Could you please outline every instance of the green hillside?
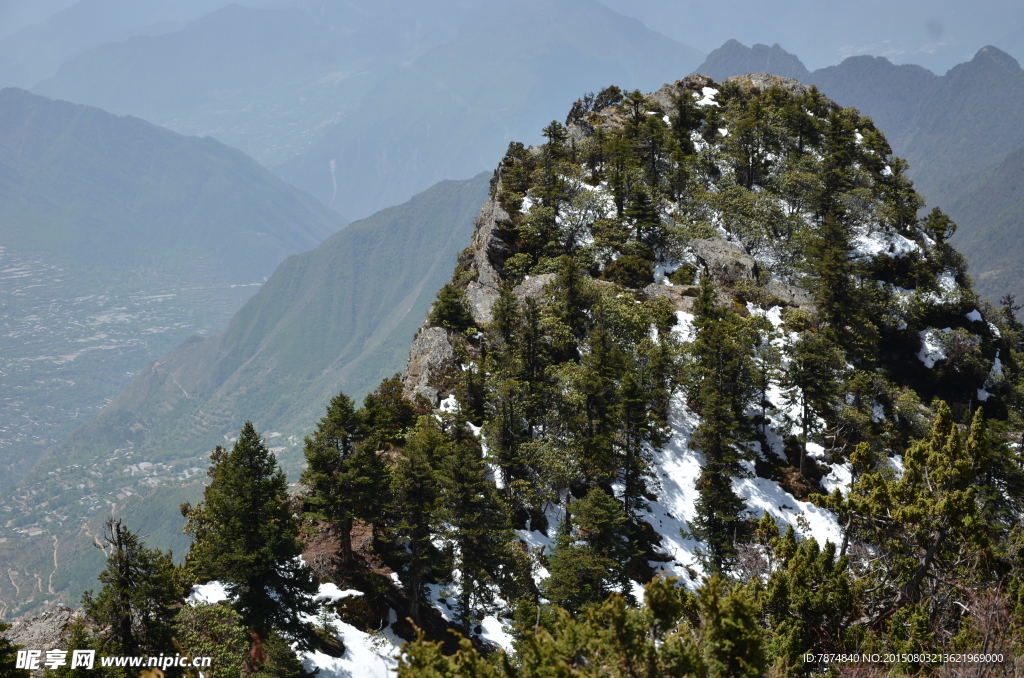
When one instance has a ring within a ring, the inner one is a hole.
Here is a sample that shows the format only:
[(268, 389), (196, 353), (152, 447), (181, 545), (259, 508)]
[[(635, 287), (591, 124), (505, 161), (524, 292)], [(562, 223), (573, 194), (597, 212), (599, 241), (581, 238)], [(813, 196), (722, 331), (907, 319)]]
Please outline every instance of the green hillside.
[(0, 91), (0, 374), (6, 389), (0, 407), (0, 489), (15, 484), (43, 453), (104, 406), (143, 366), (194, 334), (213, 334), (220, 329), (287, 255), (311, 249), (347, 222), (310, 196), (283, 183), (249, 157), (210, 138), (184, 137), (135, 118), (114, 116), (97, 109), (48, 99), (15, 88)]
[[(9, 582), (0, 581), (0, 603), (24, 612), (52, 598), (75, 602), (102, 566), (88, 534), (98, 534), (100, 517), (114, 511), (151, 535), (149, 542), (181, 552), (183, 541), (177, 505), (202, 490), (192, 469), (207, 466), (206, 452), (236, 434), (244, 420), (251, 419), (267, 432), (279, 458), (291, 472), (299, 469), (302, 435), (309, 430), (332, 395), (341, 389), (361, 396), (406, 365), (409, 343), (440, 286), (448, 277), (457, 252), (468, 240), (488, 190), (488, 174), (468, 180), (443, 182), (404, 204), (384, 210), (335, 234), (314, 250), (287, 258), (221, 333), (207, 339), (193, 337), (145, 368), (98, 415), (56, 446), (20, 486), (3, 494), (0, 503), (14, 508), (0, 535), (11, 540), (0, 544), (0, 559), (27, 577), (53, 575), (53, 595), (19, 594)], [(45, 537), (25, 538), (25, 531), (35, 525), (45, 530)], [(129, 471), (141, 462), (157, 465)], [(85, 476), (88, 487), (77, 487)]]

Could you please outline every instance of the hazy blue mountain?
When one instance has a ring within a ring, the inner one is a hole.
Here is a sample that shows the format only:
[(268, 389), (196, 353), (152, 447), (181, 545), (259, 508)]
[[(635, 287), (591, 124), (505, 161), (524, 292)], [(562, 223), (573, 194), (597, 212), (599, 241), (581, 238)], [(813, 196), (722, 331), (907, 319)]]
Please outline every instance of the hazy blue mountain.
[(977, 290), (994, 301), (1011, 292), (1019, 301), (1024, 301), (1024, 204), (1024, 193), (1020, 190), (1024, 182), (1024, 147), (1020, 147), (992, 166), (970, 177), (962, 178), (957, 195), (944, 206), (961, 228), (954, 238), (957, 248), (964, 253), (972, 264), (972, 273)]
[(694, 71), (717, 80), (723, 80), (730, 76), (755, 72), (766, 72), (803, 81), (809, 76), (809, 72), (798, 57), (785, 51), (776, 43), (770, 47), (762, 44), (755, 44), (751, 47), (747, 47), (735, 39), (731, 39), (720, 47), (712, 51), (701, 65)]
[(920, 66), (908, 64), (898, 65), (883, 57), (855, 56), (843, 60), (840, 64), (816, 70), (803, 81), (815, 85), (839, 102), (857, 107), (872, 117), (879, 127), (886, 130), (887, 139), (900, 153), (912, 131), (911, 122), (922, 102), (934, 89), (940, 77)]
[(5, 388), (0, 407), (0, 488), (16, 483), (47, 447), (60, 440), (114, 396), (141, 367), (192, 334), (217, 332), (287, 255), (311, 249), (345, 225), (345, 220), (310, 196), (283, 183), (249, 157), (214, 140), (180, 136), (136, 118), (114, 116), (97, 109), (46, 98), (11, 88), (0, 91), (0, 296), (0, 377)]
[[(228, 4), (229, 0), (148, 0), (141, 2), (134, 0), (79, 0), (60, 11), (41, 18), (40, 22), (23, 27), (0, 40), (0, 86), (29, 87), (54, 74), (60, 65), (88, 49), (116, 40), (123, 40), (134, 35), (156, 35), (181, 28), (182, 23)], [(256, 0), (240, 0), (245, 4), (251, 4)]]
[(7, 0), (0, 4), (0, 40), (24, 28), (41, 22), (56, 13), (74, 4), (78, 0)]
[(921, 100), (910, 125), (912, 132), (902, 152), (916, 167), (914, 179), (927, 196), (943, 184), (962, 175), (977, 172), (1000, 160), (1008, 152), (1014, 150), (1024, 142), (1024, 127), (1021, 123), (1021, 113), (1024, 109), (1024, 72), (1015, 59), (999, 49), (990, 46), (980, 49), (972, 60), (957, 66), (940, 78), (928, 96)]
[(177, 30), (156, 36), (143, 36), (94, 48), (66, 64), (52, 77), (33, 89), (38, 93), (100, 107), (111, 112), (135, 115), (183, 134), (211, 135), (248, 153), (270, 167), (307, 149), (328, 125), (344, 120), (383, 73), (452, 35), (455, 23), (464, 13), (459, 0), (431, 4), (432, 12), (407, 0), (357, 4), (335, 1), (310, 3), (285, 2), (254, 8), (232, 5), (206, 15)]
[(561, 119), (575, 96), (613, 84), (646, 90), (689, 73), (702, 59), (697, 52), (605, 7), (595, 0), (522, 0), (512, 3), (493, 3), (471, 14), (454, 39), (436, 47), (397, 72), (368, 94), (357, 110), (343, 122), (330, 126), (313, 149), (275, 169), (282, 178), (355, 215), (366, 214), (421, 190), (444, 177), (467, 176), (494, 165), (511, 139), (537, 140), (537, 130), (554, 118)]
[[(411, 339), (474, 228), (475, 218), (488, 195), (489, 173), (468, 180), (442, 182), (404, 204), (384, 210), (333, 235), (314, 250), (287, 258), (221, 333), (209, 338), (194, 337), (146, 367), (94, 418), (53, 449), (18, 489), (0, 495), (0, 503), (15, 508), (11, 522), (1, 529), (0, 559), (29, 579), (52, 576), (53, 588), (62, 600), (76, 600), (102, 567), (89, 536), (105, 513), (116, 510), (149, 536), (146, 542), (182, 552), (181, 522), (176, 505), (199, 495), (208, 450), (237, 433), (246, 418), (257, 422), (287, 469), (295, 471), (301, 458), (302, 435), (322, 416), (325, 403), (341, 389), (359, 399), (386, 377), (404, 369)], [(0, 581), (0, 600), (29, 610), (43, 601), (20, 592)], [(28, 539), (14, 530), (40, 525), (55, 539)], [(61, 544), (55, 571), (53, 544)], [(89, 487), (77, 487), (85, 476)]]

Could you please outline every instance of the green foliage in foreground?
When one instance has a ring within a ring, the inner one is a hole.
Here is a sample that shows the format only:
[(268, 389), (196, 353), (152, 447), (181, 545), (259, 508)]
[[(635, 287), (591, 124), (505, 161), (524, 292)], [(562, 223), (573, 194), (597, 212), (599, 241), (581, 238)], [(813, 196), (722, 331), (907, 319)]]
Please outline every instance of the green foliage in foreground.
[(767, 665), (753, 599), (742, 588), (730, 588), (722, 578), (713, 577), (694, 595), (671, 578), (658, 578), (646, 586), (645, 605), (636, 608), (618, 594), (574, 617), (558, 609), (549, 628), (523, 629), (515, 659), (499, 651), (486, 659), (465, 639), (457, 653), (447, 657), (441, 652), (440, 643), (426, 641), (422, 636), (406, 646), (398, 671), (399, 678), (528, 678), (546, 676), (610, 677), (644, 676), (728, 678), (753, 678), (763, 674)]

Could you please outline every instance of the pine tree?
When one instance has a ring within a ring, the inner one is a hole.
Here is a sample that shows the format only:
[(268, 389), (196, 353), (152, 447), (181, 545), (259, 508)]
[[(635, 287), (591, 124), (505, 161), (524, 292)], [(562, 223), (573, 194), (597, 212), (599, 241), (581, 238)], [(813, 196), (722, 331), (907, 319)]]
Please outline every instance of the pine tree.
[(740, 536), (742, 501), (732, 490), (731, 477), (741, 474), (740, 454), (736, 447), (746, 426), (745, 411), (752, 398), (751, 386), (753, 341), (748, 337), (741, 319), (734, 311), (716, 304), (714, 287), (708, 278), (703, 278), (694, 308), (696, 336), (689, 349), (686, 380), (689, 401), (701, 417), (690, 444), (704, 454), (705, 462), (697, 483), (698, 494), (697, 515), (691, 527), (692, 534), (704, 543), (704, 559), (711, 570), (719, 572), (729, 569), (735, 556), (735, 544)]
[(2, 635), (10, 626), (10, 625), (0, 621), (0, 677), (5, 678), (30, 678), (30, 672), (25, 669), (16, 669), (16, 663), (17, 650), (21, 647), (14, 645)]
[(390, 509), (393, 520), (392, 530), (400, 545), (404, 546), (406, 553), (402, 558), (402, 579), (409, 601), (409, 614), (416, 625), (422, 625), (421, 609), (425, 595), (425, 587), (442, 565), (441, 555), (434, 544), (433, 537), (441, 527), (440, 489), (435, 468), (446, 447), (445, 437), (433, 416), (427, 415), (418, 418), (416, 425), (409, 434), (400, 456), (392, 466), (391, 492), (392, 502)]
[(342, 393), (334, 397), (314, 433), (305, 439), (305, 455), (307, 466), (299, 481), (309, 488), (303, 499), (305, 514), (309, 517), (335, 523), (340, 534), (342, 562), (348, 567), (352, 561), (351, 531), (355, 518), (374, 522), (383, 504), (382, 496), (386, 486), (386, 470), (377, 452), (367, 445), (357, 444), (357, 436), (360, 425), (352, 400)]
[(785, 369), (782, 382), (787, 391), (787, 401), (799, 409), (799, 422), (801, 429), (801, 447), (799, 468), (802, 475), (808, 476), (807, 457), (807, 445), (815, 429), (819, 415), (834, 415), (839, 388), (839, 384), (845, 364), (841, 350), (837, 347), (829, 328), (809, 327), (805, 326), (789, 351), (790, 360)]
[(106, 569), (97, 577), (103, 586), (97, 596), (87, 590), (82, 597), (82, 606), (86, 615), (101, 631), (100, 639), (102, 650), (109, 654), (139, 656), (173, 652), (172, 635), (172, 621), (183, 594), (169, 553), (145, 548), (138, 535), (122, 525), (120, 520), (110, 518), (106, 521), (103, 539), (104, 548), (109, 549)]
[(637, 553), (635, 546), (629, 539), (629, 520), (618, 501), (603, 489), (594, 487), (585, 496), (568, 504), (566, 517), (559, 529), (554, 551), (549, 561), (550, 576), (542, 585), (545, 596), (554, 603), (574, 613), (587, 606), (599, 603), (615, 588), (628, 591), (627, 567), (630, 561)]
[(188, 519), (185, 530), (195, 538), (185, 563), (204, 580), (218, 580), (224, 583), (232, 600), (232, 606), (241, 616), (246, 626), (263, 639), (269, 638), (270, 631), (275, 630), (306, 647), (312, 638), (309, 626), (301, 617), (314, 611), (311, 595), (318, 589), (311, 573), (297, 560), (302, 551), (298, 538), (298, 522), (292, 511), (285, 475), (251, 422), (246, 422), (231, 452), (218, 447), (212, 456), (212, 464), (208, 472), (211, 480), (204, 493), (203, 501), (194, 508), (186, 504), (181, 508)]
[(516, 573), (510, 546), (514, 539), (507, 510), (493, 482), (488, 478), (479, 443), (466, 432), (465, 421), (459, 416), (452, 416), (446, 424), (448, 443), (439, 460), (438, 476), (441, 492), (439, 515), (444, 525), (442, 533), (453, 547), (455, 566), (459, 573), (459, 611), (463, 626), (469, 628), (470, 620), (482, 618), (495, 603), (494, 589), (499, 587), (507, 590)]

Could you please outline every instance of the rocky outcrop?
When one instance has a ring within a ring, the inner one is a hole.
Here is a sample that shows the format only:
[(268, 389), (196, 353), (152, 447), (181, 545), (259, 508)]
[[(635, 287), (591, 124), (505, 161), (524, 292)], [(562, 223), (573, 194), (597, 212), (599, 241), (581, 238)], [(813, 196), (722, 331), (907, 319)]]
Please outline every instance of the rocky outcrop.
[(77, 618), (81, 616), (81, 612), (62, 605), (58, 605), (39, 616), (23, 621), (16, 622), (2, 635), (15, 645), (32, 650), (42, 650), (57, 649), (63, 646), (63, 637), (69, 625)]
[(498, 289), (472, 281), (467, 285), (466, 292), (469, 309), (471, 316), (478, 327), (490, 322), (493, 319), (491, 310), (499, 295)]
[(406, 372), (403, 378), (405, 397), (412, 398), (419, 395), (424, 397), (437, 407), (441, 395), (456, 368), (456, 353), (445, 328), (428, 326), (428, 320), (417, 333), (413, 340)]
[(656, 283), (651, 283), (645, 287), (643, 291), (647, 296), (651, 298), (659, 296), (667, 298), (675, 307), (677, 311), (692, 312), (693, 303), (698, 288), (695, 286), (669, 286)]
[(689, 243), (695, 254), (700, 265), (716, 284), (731, 287), (741, 282), (755, 282), (757, 277), (757, 262), (738, 245), (720, 238), (711, 239), (694, 239)]
[(805, 289), (795, 286), (777, 282), (773, 282), (766, 285), (765, 290), (784, 304), (788, 306), (809, 310), (813, 308), (815, 303), (812, 295)]
[(783, 77), (764, 72), (756, 72), (743, 75), (728, 77), (725, 82), (736, 82), (743, 86), (763, 91), (775, 87), (779, 87), (790, 91), (798, 95), (804, 94), (809, 91), (808, 87), (794, 78)]

